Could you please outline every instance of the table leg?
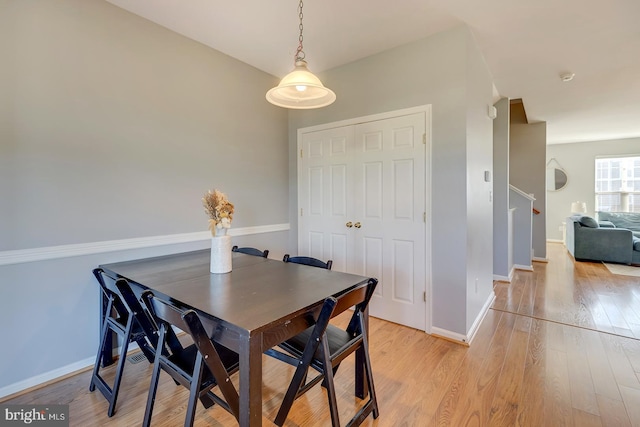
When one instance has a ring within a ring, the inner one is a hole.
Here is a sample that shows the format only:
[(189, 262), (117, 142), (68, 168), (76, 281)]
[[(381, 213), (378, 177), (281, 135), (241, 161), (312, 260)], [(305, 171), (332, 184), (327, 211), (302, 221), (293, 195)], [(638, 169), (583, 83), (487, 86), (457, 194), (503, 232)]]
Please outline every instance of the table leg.
[(253, 427), (262, 425), (262, 335), (258, 334), (254, 336), (241, 338), (240, 349), (239, 353), (240, 357), (239, 365), (239, 425), (242, 427)]

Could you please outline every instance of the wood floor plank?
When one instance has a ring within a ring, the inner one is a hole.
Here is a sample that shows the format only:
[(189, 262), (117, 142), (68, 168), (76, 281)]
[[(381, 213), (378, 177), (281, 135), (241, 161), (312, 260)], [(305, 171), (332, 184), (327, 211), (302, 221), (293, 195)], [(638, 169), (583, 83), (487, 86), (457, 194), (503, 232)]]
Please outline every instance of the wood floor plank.
[(572, 407), (577, 410), (599, 416), (597, 401), (587, 354), (589, 349), (583, 335), (586, 331), (580, 328), (565, 326), (564, 328), (566, 347), (566, 353), (569, 361), (568, 368)]
[(526, 317), (517, 316), (514, 330), (507, 350), (505, 354), (505, 363), (498, 381), (495, 397), (492, 403), (489, 415), (489, 425), (515, 425), (518, 414), (519, 407), (524, 403), (521, 399), (522, 394), (524, 370), (527, 356), (527, 348), (529, 339), (532, 320)]
[(594, 415), (590, 413), (579, 410), (574, 408), (572, 416), (575, 426), (586, 427), (602, 427), (602, 422), (600, 416)]
[(595, 393), (613, 400), (621, 401), (621, 396), (619, 392), (618, 385), (612, 368), (610, 364), (604, 344), (602, 340), (604, 335), (596, 332), (582, 334), (585, 344), (588, 349), (587, 356)]
[(572, 406), (569, 382), (570, 380), (568, 372), (568, 360), (565, 352), (553, 348), (549, 348), (545, 356), (547, 359), (547, 365), (545, 387), (545, 424), (557, 426), (572, 426)]
[(623, 399), (629, 418), (631, 425), (636, 426), (640, 426), (640, 389), (624, 386), (620, 386), (620, 388)]
[(612, 399), (599, 395), (597, 395), (599, 409), (603, 426), (608, 427), (631, 427), (632, 425), (624, 404), (622, 400)]
[(530, 334), (526, 350), (526, 357), (523, 375), (521, 394), (521, 399), (522, 405), (519, 406), (517, 419), (515, 425), (520, 426), (540, 426), (544, 425), (545, 412), (544, 405), (545, 398), (544, 394), (546, 377), (546, 360), (545, 355), (547, 351), (546, 341), (546, 327), (548, 323), (535, 319), (531, 321)]

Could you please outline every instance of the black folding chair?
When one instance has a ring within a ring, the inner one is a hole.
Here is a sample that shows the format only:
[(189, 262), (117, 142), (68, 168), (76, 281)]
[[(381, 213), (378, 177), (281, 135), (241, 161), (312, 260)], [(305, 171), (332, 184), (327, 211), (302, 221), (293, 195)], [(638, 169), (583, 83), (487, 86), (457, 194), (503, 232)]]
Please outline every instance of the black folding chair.
[[(237, 420), (239, 416), (239, 399), (237, 391), (228, 377), (239, 369), (239, 357), (237, 353), (211, 340), (196, 312), (192, 310), (185, 310), (155, 297), (151, 291), (144, 291), (141, 297), (158, 326), (158, 341), (149, 393), (144, 417), (143, 426), (148, 427), (151, 423), (153, 409), (161, 369), (167, 372), (174, 380), (190, 390), (184, 426), (193, 426), (197, 402), (199, 398), (206, 409), (216, 403), (232, 414)], [(186, 347), (173, 348), (170, 355), (161, 352), (168, 332), (173, 325), (190, 335), (194, 343)], [(217, 386), (221, 390), (223, 398), (211, 391)]]
[[(129, 344), (135, 341), (149, 362), (153, 362), (155, 337), (153, 333), (154, 327), (125, 279), (118, 279), (114, 284), (112, 279), (105, 275), (102, 269), (97, 268), (92, 271), (100, 286), (106, 305), (101, 327), (100, 342), (89, 388), (93, 392), (97, 387), (109, 403), (108, 416), (110, 417), (114, 414)], [(112, 338), (111, 332), (115, 332), (121, 339), (121, 346), (113, 384), (111, 387), (100, 374), (101, 363), (104, 353), (110, 351), (112, 343), (107, 341)]]
[[(377, 279), (372, 279), (336, 298), (331, 297), (326, 299), (318, 316), (315, 325), (278, 346), (287, 352), (285, 354), (271, 348), (267, 353), (296, 367), (295, 373), (274, 422), (279, 426), (283, 425), (295, 400), (321, 381), (327, 392), (333, 427), (340, 427), (334, 382), (334, 377), (341, 362), (348, 356), (358, 350), (362, 351), (369, 398), (365, 404), (349, 422), (348, 426), (358, 425), (372, 413), (375, 420), (379, 415), (368, 348), (368, 337), (364, 315), (377, 283)], [(334, 313), (338, 314), (354, 306), (354, 312), (346, 330), (341, 329), (328, 323)], [(308, 367), (312, 368), (320, 374), (307, 382)]]
[(332, 260), (328, 260), (326, 263), (318, 259), (312, 257), (300, 256), (292, 257), (291, 258), (289, 254), (285, 254), (283, 260), (284, 262), (288, 262), (311, 266), (326, 269), (331, 271), (332, 264)]
[(243, 247), (233, 246), (232, 249), (233, 252), (237, 252), (246, 254), (256, 256), (267, 258), (270, 250), (266, 250), (262, 251), (258, 249), (250, 247)]

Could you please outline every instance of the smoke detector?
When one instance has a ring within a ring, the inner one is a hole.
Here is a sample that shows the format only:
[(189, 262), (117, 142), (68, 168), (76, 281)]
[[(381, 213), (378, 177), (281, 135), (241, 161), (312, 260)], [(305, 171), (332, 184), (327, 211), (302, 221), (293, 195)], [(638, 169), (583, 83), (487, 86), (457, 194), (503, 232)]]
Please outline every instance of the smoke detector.
[(560, 75), (561, 80), (564, 82), (568, 82), (574, 79), (575, 73), (564, 73)]

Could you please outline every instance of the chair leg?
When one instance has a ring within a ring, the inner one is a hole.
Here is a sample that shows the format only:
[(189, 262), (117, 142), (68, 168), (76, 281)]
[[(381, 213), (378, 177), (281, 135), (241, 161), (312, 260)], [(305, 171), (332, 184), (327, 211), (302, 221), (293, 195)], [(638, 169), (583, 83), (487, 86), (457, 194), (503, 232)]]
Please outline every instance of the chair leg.
[(122, 344), (118, 362), (114, 382), (110, 399), (110, 404), (108, 410), (108, 416), (110, 417), (114, 414), (120, 386), (122, 379), (124, 367), (127, 355), (130, 334), (133, 324), (133, 316), (130, 316), (127, 323)]
[(308, 366), (299, 365), (295, 372), (292, 380), (286, 393), (275, 420), (274, 423), (279, 426), (283, 425), (286, 419), (299, 390), (300, 389), (307, 374)]
[(162, 335), (159, 339), (159, 343), (157, 348), (157, 352), (155, 357), (152, 376), (149, 391), (143, 422), (143, 427), (149, 427), (151, 422), (153, 408), (159, 380), (160, 370), (160, 354), (163, 344), (162, 345), (163, 339)]
[(198, 352), (190, 385), (190, 391), (186, 413), (184, 426), (189, 427), (193, 426), (195, 416), (195, 412), (200, 392), (200, 388), (203, 372), (203, 360), (201, 354)]
[[(103, 324), (101, 330), (99, 347), (97, 352), (96, 361), (94, 366), (89, 389), (92, 393), (96, 387), (96, 382), (99, 377), (99, 370), (101, 363), (103, 350), (105, 346), (105, 342), (107, 337), (107, 332), (109, 325), (107, 319), (103, 319)], [(110, 300), (108, 307), (110, 311), (112, 302)]]
[(340, 427), (339, 414), (337, 404), (332, 364), (330, 358), (330, 352), (328, 342), (325, 338), (322, 342), (322, 351), (324, 370), (324, 378), (323, 382), (326, 388), (332, 423), (332, 427)]
[(374, 419), (378, 419), (379, 413), (377, 401), (374, 384), (372, 368), (368, 348), (368, 344), (369, 346), (366, 330), (363, 334), (363, 339), (362, 346), (363, 344), (365, 367), (367, 380), (369, 392), (369, 398), (372, 403), (373, 409), (373, 415)]

